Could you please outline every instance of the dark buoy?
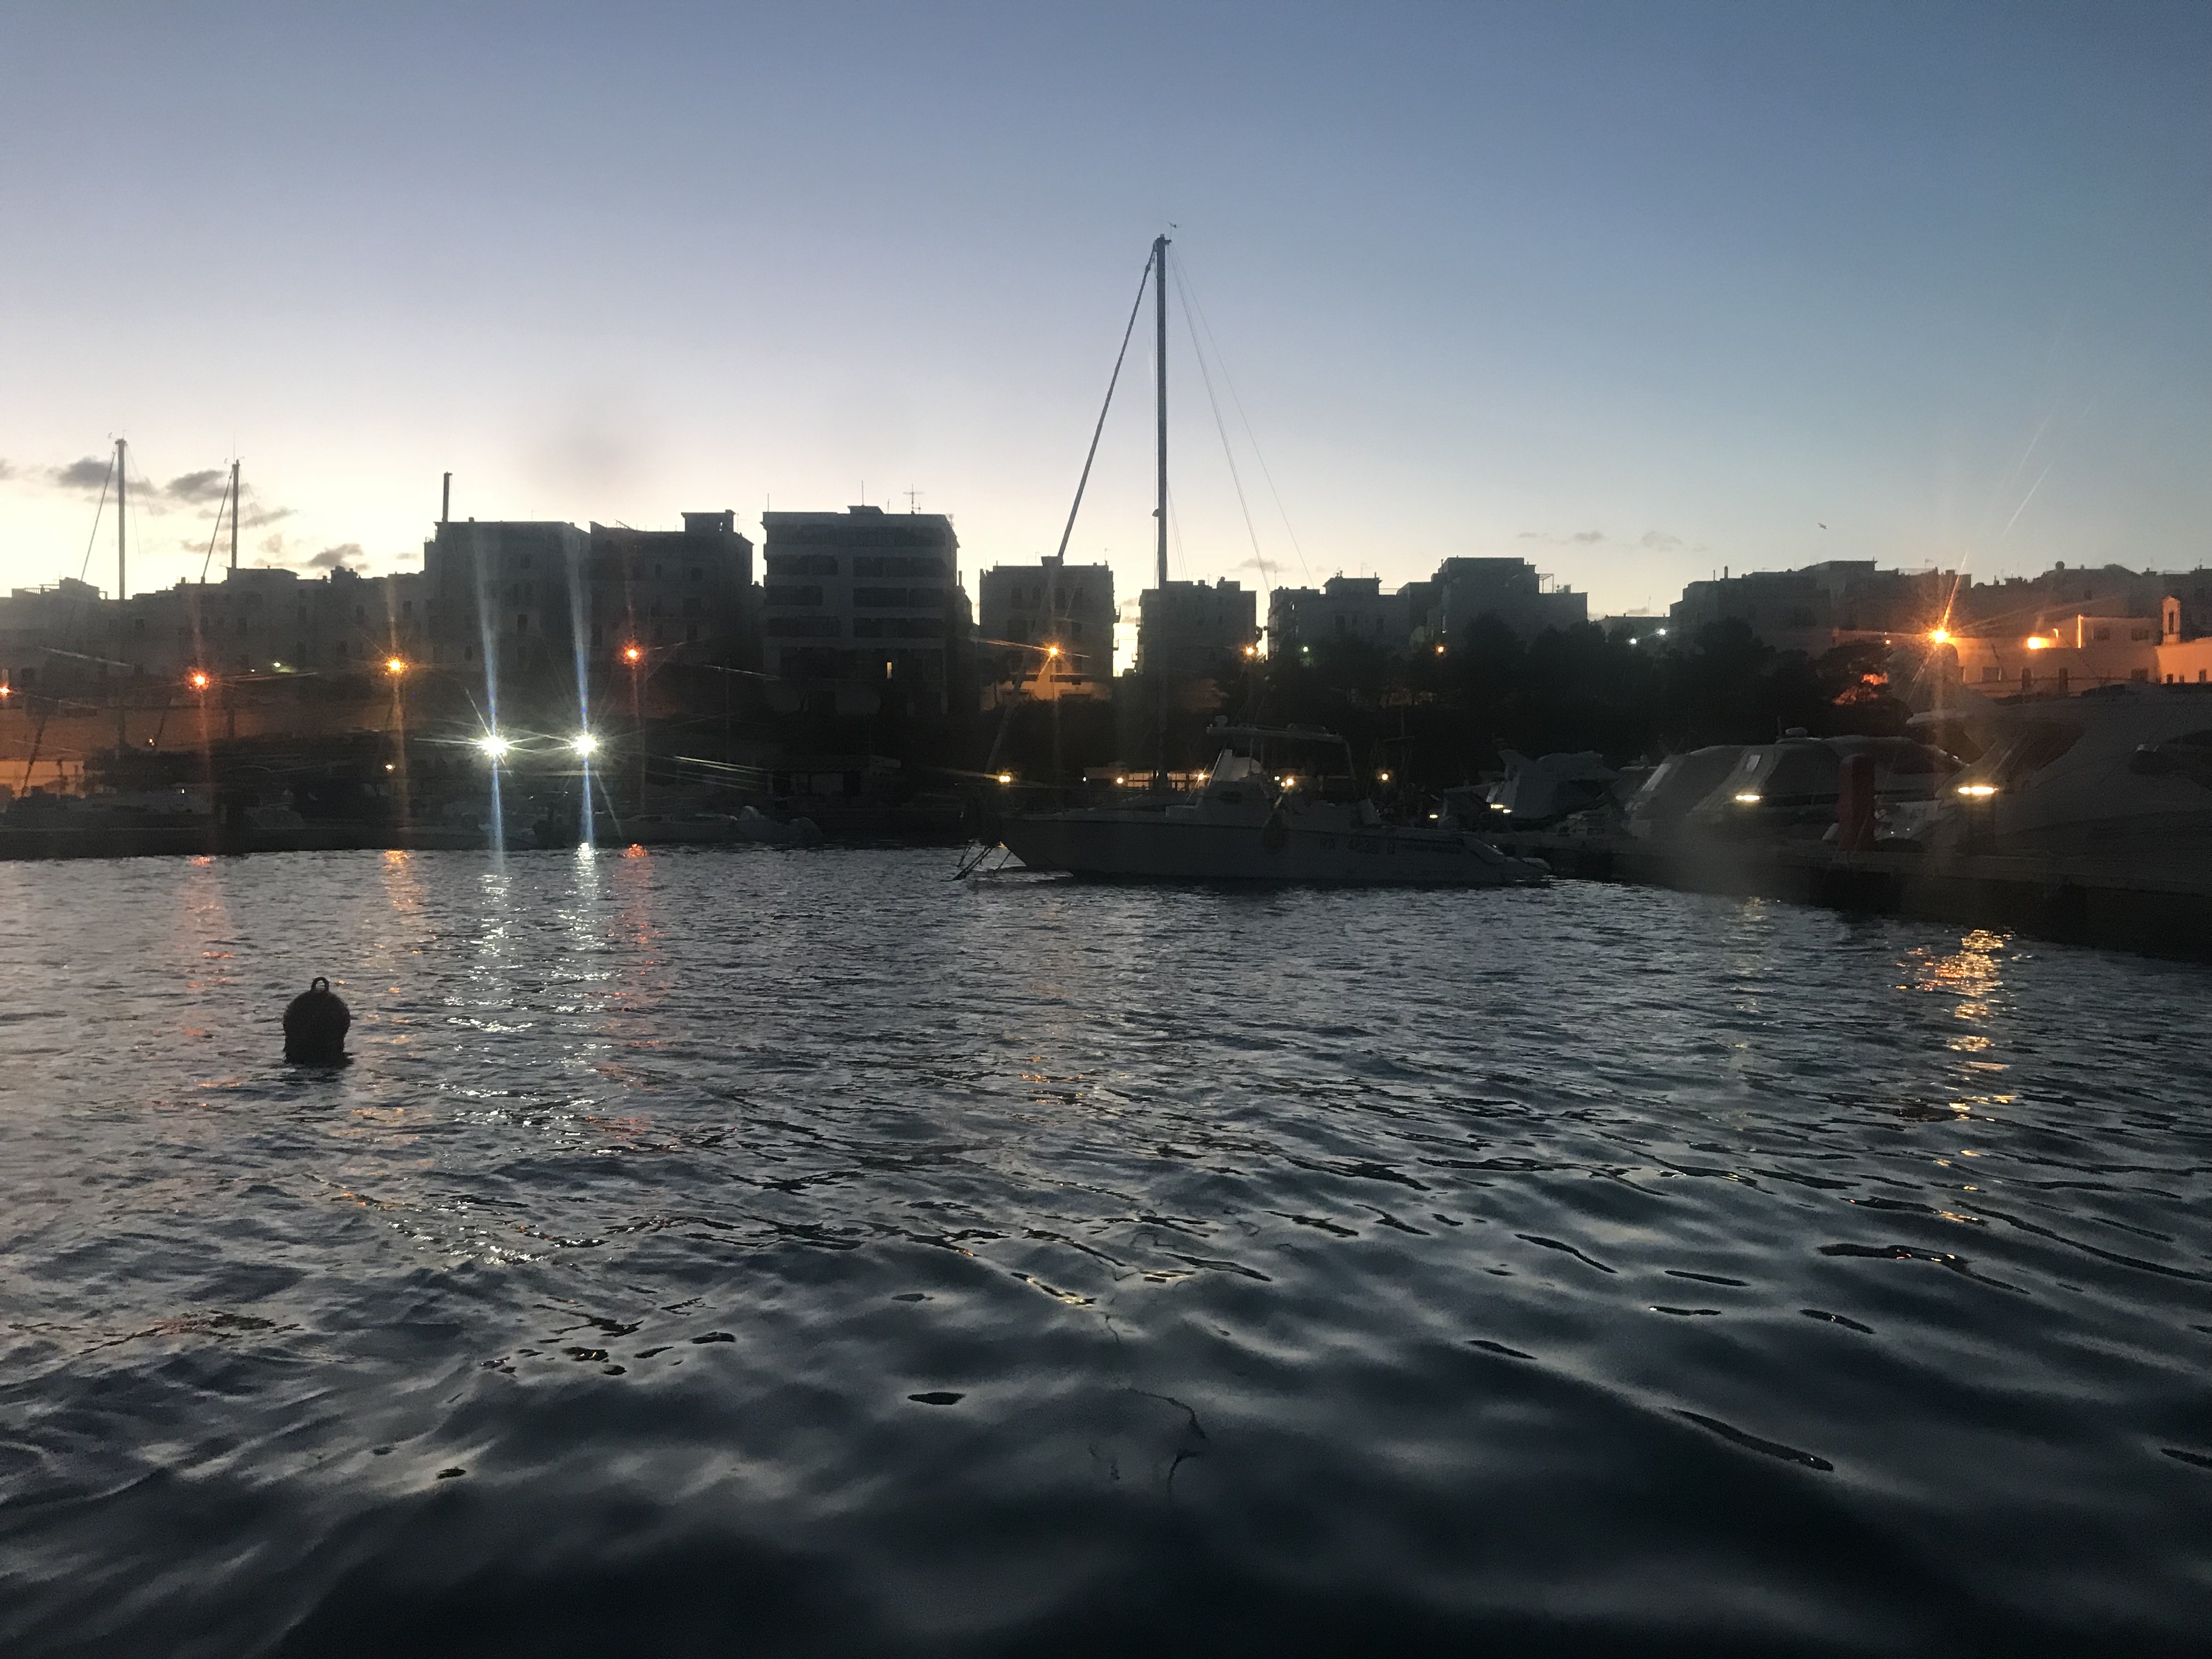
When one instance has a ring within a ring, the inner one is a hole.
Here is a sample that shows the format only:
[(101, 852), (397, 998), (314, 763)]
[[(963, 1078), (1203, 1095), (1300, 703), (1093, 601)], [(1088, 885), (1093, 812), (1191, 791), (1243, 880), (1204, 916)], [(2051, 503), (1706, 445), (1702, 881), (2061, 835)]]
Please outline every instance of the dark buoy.
[(283, 1016), (286, 1060), (297, 1063), (336, 1064), (345, 1060), (344, 1041), (351, 1022), (347, 1005), (331, 990), (328, 979), (319, 976), (313, 981), (310, 988), (293, 1000)]

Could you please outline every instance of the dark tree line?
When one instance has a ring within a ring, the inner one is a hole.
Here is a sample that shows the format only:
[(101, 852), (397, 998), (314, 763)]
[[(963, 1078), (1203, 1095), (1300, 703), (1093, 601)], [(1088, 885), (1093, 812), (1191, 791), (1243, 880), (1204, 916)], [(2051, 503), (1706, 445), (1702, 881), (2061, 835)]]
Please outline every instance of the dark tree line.
[[(1397, 659), (1354, 640), (1259, 660), (1244, 676), (1222, 685), (1222, 711), (1233, 721), (1322, 726), (1348, 738), (1362, 766), (1394, 769), (1407, 781), (1442, 787), (1496, 769), (1504, 748), (1532, 755), (1594, 749), (1618, 765), (1714, 743), (1770, 741), (1793, 726), (1820, 735), (1900, 732), (1907, 712), (1883, 684), (1889, 653), (1878, 644), (1844, 645), (1814, 659), (1763, 645), (1742, 623), (1724, 621), (1682, 641), (1608, 636), (1595, 625), (1547, 632), (1524, 642), (1495, 618), (1482, 617), (1441, 653)], [(1204, 714), (1135, 675), (1120, 680), (1113, 708), (1034, 704), (1020, 708), (999, 737), (1000, 761), (1028, 778), (1074, 780), (1085, 769), (1119, 764), (1148, 771), (1164, 748), (1170, 766), (1201, 764), (1211, 757)]]

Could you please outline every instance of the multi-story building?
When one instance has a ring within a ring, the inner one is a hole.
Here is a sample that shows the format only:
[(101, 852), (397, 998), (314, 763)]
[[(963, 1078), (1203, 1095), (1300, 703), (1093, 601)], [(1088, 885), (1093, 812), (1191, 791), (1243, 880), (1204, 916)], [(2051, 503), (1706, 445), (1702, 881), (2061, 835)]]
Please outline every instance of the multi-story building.
[(1677, 637), (1691, 636), (1702, 628), (1725, 620), (1742, 621), (1762, 642), (1778, 649), (1800, 650), (1814, 655), (1854, 639), (1925, 633), (1954, 612), (1962, 587), (1958, 574), (1931, 569), (1914, 572), (1878, 569), (1873, 561), (1828, 561), (1797, 570), (1754, 573), (1690, 583), (1670, 612), (1670, 631)]
[(504, 676), (543, 672), (574, 663), (579, 648), (588, 643), (578, 623), (588, 615), (583, 600), (589, 538), (574, 525), (557, 521), (442, 521), (424, 549), (424, 574), (433, 622), (431, 635), (433, 661), (445, 669)]
[(1949, 625), (1990, 634), (2046, 632), (2075, 615), (2100, 619), (2132, 618), (2136, 627), (2160, 617), (2166, 599), (2173, 599), (2180, 606), (2180, 635), (2188, 639), (2212, 630), (2212, 571), (2203, 568), (2186, 573), (2137, 572), (2115, 564), (2093, 569), (2057, 565), (2040, 576), (2008, 578), (1961, 587), (1950, 611)]
[(1228, 679), (1257, 653), (1256, 594), (1224, 578), (1211, 586), (1203, 582), (1170, 581), (1164, 586), (1140, 592), (1137, 671), (1184, 679)]
[(1554, 585), (1552, 578), (1523, 559), (1496, 557), (1448, 557), (1428, 580), (1401, 588), (1411, 612), (1411, 639), (1416, 647), (1445, 645), (1462, 637), (1479, 617), (1492, 617), (1523, 640), (1549, 629), (1562, 629), (1588, 622), (1587, 596)]
[(434, 617), (433, 657), (442, 666), (475, 672), (488, 665), (501, 675), (573, 671), (579, 654), (595, 661), (632, 645), (653, 651), (658, 659), (745, 665), (752, 657), (752, 544), (735, 530), (732, 513), (684, 513), (682, 531), (655, 532), (593, 524), (588, 532), (555, 521), (447, 521), (425, 545), (425, 577)]
[(659, 532), (591, 524), (589, 534), (589, 612), (586, 644), (595, 654), (633, 643), (665, 653), (676, 660), (700, 660), (745, 667), (757, 666), (757, 594), (752, 585), (752, 543), (735, 528), (733, 512), (684, 513), (682, 531)]
[(1321, 589), (1277, 587), (1270, 595), (1267, 635), (1269, 654), (1275, 657), (1334, 644), (1358, 641), (1397, 656), (1410, 648), (1413, 624), (1413, 595), (1405, 590), (1382, 594), (1379, 578), (1337, 576), (1328, 579)]
[(787, 681), (898, 683), (915, 706), (945, 712), (952, 653), (968, 623), (967, 599), (957, 580), (957, 540), (949, 517), (930, 514), (891, 514), (877, 507), (857, 506), (842, 512), (772, 512), (763, 515), (765, 573), (761, 614), (764, 665), (769, 675)]
[(219, 582), (179, 581), (173, 587), (133, 595), (120, 606), (86, 583), (67, 580), (52, 589), (18, 590), (0, 605), (0, 652), (11, 683), (27, 687), (136, 675), (169, 678), (202, 671), (216, 674), (301, 672), (331, 674), (374, 671), (393, 655), (411, 662), (421, 659), (428, 638), (428, 611), (422, 575), (410, 572), (369, 578), (342, 568), (320, 579), (305, 579), (288, 568), (245, 568), (229, 571)]
[(995, 566), (980, 574), (978, 599), (980, 646), (983, 661), (994, 680), (1025, 684), (1037, 696), (1102, 695), (1111, 688), (1115, 613), (1111, 568), (1104, 564), (1067, 566), (1057, 556), (1047, 556), (1036, 564)]

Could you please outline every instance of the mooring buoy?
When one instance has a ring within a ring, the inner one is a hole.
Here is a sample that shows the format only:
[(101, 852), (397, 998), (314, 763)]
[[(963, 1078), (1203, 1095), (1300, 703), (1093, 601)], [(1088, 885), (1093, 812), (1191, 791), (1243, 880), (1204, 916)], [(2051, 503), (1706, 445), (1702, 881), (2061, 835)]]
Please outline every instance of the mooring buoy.
[(285, 1060), (295, 1063), (333, 1064), (345, 1060), (344, 1041), (350, 1024), (350, 1013), (343, 1001), (331, 990), (328, 979), (317, 976), (308, 990), (292, 1000), (283, 1017)]

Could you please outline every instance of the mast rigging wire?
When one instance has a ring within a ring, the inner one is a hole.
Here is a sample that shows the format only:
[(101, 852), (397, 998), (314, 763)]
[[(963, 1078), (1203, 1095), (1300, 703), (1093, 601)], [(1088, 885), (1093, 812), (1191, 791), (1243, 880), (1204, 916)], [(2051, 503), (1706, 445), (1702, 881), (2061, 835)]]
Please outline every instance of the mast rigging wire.
[(1267, 562), (1261, 549), (1230, 441), (1195, 324), (1191, 296), (1179, 267), (1174, 273), (1177, 291), (1182, 299), (1186, 327), (1224, 449), (1225, 459), (1254, 555), (1254, 563), (1259, 574), (1263, 590), (1272, 587)]
[(1140, 275), (1139, 287), (1117, 356), (1071, 507), (1055, 557), (1064, 558), (1091, 470), (1111, 402), (1125, 361), (1127, 346), (1133, 334), (1134, 325), (1141, 310), (1147, 283), (1153, 276), (1154, 258), (1149, 253), (1144, 270)]
[[(1194, 315), (1211, 347), (1244, 429), (1300, 564), (1302, 575), (1310, 585), (1313, 576), (1290, 516), (1261, 449), (1226, 362), (1193, 284), (1183, 287), (1187, 313)], [(1188, 254), (1177, 264), (1176, 274), (1179, 284), (1188, 284)]]

